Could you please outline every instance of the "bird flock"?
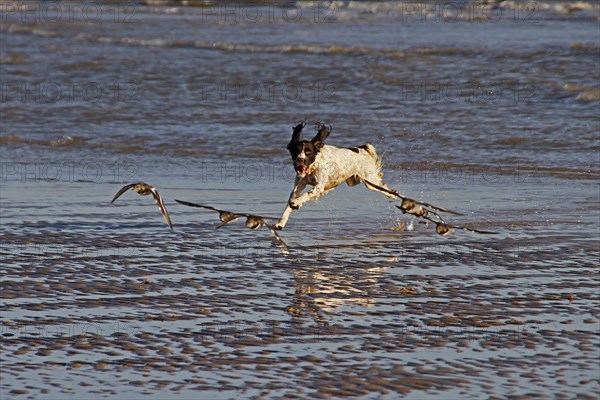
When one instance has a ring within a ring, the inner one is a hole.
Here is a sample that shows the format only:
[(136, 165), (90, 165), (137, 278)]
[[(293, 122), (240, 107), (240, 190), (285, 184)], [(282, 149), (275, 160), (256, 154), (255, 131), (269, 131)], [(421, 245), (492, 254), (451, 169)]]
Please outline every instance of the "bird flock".
[(275, 220), (276, 218), (272, 217), (262, 216), (246, 213), (236, 213), (229, 211), (220, 209), (210, 206), (193, 203), (175, 199), (175, 201), (183, 205), (211, 210), (219, 213), (219, 218), (221, 222), (216, 228), (217, 230), (223, 226), (236, 221), (242, 217), (246, 218), (245, 226), (249, 229), (253, 230), (257, 230), (265, 226), (271, 231), (278, 243), (284, 247), (287, 251), (288, 246), (279, 235), (273, 225), (266, 222), (266, 220)]
[[(367, 185), (389, 193), (401, 201), (400, 205), (394, 205), (404, 214), (408, 214), (425, 220), (434, 224), (437, 233), (443, 236), (447, 236), (458, 229), (480, 234), (494, 234), (497, 232), (484, 231), (446, 223), (439, 213), (445, 213), (455, 215), (463, 215), (457, 212), (433, 205), (429, 203), (415, 200), (402, 195), (392, 189), (382, 187), (368, 181), (364, 181)], [(276, 217), (263, 216), (247, 213), (229, 211), (206, 205), (199, 204), (175, 199), (176, 202), (186, 206), (205, 209), (219, 213), (220, 224), (215, 228), (217, 229), (246, 217), (245, 227), (252, 230), (258, 230), (263, 227), (268, 228), (273, 235), (277, 243), (287, 250), (289, 248), (277, 232), (275, 225), (266, 221), (277, 221)], [(162, 215), (169, 228), (173, 231), (173, 225), (163, 200), (157, 190), (151, 185), (144, 182), (138, 182), (126, 185), (119, 190), (111, 201), (112, 204), (124, 193), (130, 189), (143, 196), (152, 195), (157, 204)]]
[[(405, 214), (413, 215), (418, 218), (422, 218), (436, 225), (436, 232), (442, 236), (446, 236), (458, 229), (481, 234), (495, 234), (496, 232), (485, 231), (454, 225), (450, 225), (445, 222), (439, 213), (432, 210), (434, 210), (454, 215), (462, 215), (460, 213), (439, 207), (433, 205), (425, 202), (420, 202), (410, 198), (401, 195), (394, 190), (388, 189), (374, 184), (368, 181), (364, 181), (368, 186), (372, 186), (395, 196), (401, 200), (401, 205), (394, 205)], [(430, 215), (434, 215), (437, 219), (430, 217)]]
[[(277, 232), (272, 224), (265, 222), (268, 220), (276, 220), (276, 218), (246, 213), (240, 213), (219, 209), (214, 207), (175, 199), (176, 203), (192, 207), (201, 208), (214, 211), (219, 213), (219, 218), (221, 222), (216, 228), (216, 230), (227, 224), (234, 222), (243, 217), (246, 218), (245, 226), (249, 229), (253, 230), (257, 230), (265, 226), (272, 232), (277, 242), (286, 250), (290, 249)], [(139, 182), (126, 185), (119, 190), (110, 202), (114, 203), (122, 194), (131, 189), (143, 196), (147, 196), (151, 194), (155, 200), (165, 221), (171, 230), (173, 230), (173, 225), (163, 200), (157, 190), (151, 185), (144, 182)]]

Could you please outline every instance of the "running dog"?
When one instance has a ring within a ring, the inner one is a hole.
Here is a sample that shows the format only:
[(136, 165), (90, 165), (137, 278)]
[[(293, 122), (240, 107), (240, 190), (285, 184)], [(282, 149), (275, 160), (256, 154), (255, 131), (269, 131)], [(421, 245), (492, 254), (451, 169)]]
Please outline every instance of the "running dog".
[[(300, 123), (293, 128), (292, 138), (287, 147), (291, 155), (296, 175), (294, 187), (288, 201), (287, 206), (275, 228), (280, 230), (284, 228), (293, 210), (297, 210), (310, 200), (314, 201), (344, 182), (350, 186), (354, 186), (362, 182), (369, 189), (383, 194), (392, 199), (397, 197), (382, 181), (381, 160), (371, 144), (349, 148), (341, 148), (323, 144), (331, 131), (331, 127), (318, 123), (316, 125), (317, 135), (310, 140), (302, 140), (302, 133), (305, 123)], [(301, 193), (308, 184), (314, 187), (305, 193)]]

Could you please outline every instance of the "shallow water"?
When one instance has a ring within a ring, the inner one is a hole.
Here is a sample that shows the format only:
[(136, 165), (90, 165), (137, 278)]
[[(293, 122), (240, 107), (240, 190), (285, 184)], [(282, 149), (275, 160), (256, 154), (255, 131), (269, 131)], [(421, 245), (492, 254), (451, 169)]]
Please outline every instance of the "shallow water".
[[(183, 7), (167, 2), (146, 5), (0, 2), (1, 154), (1, 398), (317, 398), (334, 397), (438, 399), (513, 398), (596, 398), (600, 394), (598, 286), (599, 232), (599, 7), (593, 3), (507, 3), (493, 9), (474, 4), (330, 3), (250, 6), (244, 2), (212, 7)], [(388, 199), (361, 187), (342, 187), (295, 213), (281, 234), (290, 251), (274, 242), (268, 229), (249, 231), (240, 223), (217, 229), (217, 214), (176, 204), (177, 199), (276, 217), (282, 212), (294, 179), (286, 149), (291, 127), (299, 120), (328, 122), (334, 127), (328, 142), (339, 147), (373, 143), (384, 158), (384, 181), (406, 195), (463, 213), (448, 218), (449, 223), (498, 232), (493, 236), (460, 231), (443, 238), (430, 226), (401, 214)], [(128, 192), (111, 205), (110, 200), (122, 185), (141, 180), (152, 183), (163, 196), (176, 229), (170, 233), (151, 198)]]

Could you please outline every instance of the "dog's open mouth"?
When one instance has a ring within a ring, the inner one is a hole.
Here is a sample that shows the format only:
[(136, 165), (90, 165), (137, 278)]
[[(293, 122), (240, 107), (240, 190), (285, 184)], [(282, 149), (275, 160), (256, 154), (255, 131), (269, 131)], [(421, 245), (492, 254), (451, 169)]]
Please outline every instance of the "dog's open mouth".
[(296, 173), (300, 175), (305, 175), (308, 171), (308, 167), (304, 165), (297, 165), (295, 168)]

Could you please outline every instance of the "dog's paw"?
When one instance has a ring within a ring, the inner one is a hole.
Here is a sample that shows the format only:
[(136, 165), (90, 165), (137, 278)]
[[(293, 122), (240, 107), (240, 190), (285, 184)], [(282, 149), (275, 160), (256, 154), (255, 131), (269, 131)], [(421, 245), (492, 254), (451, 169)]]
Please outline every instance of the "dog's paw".
[(282, 230), (284, 226), (284, 225), (278, 222), (278, 223), (273, 226), (275, 230)]

